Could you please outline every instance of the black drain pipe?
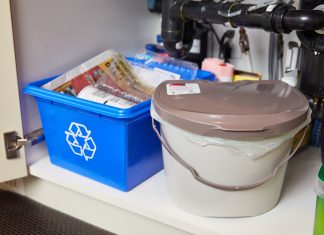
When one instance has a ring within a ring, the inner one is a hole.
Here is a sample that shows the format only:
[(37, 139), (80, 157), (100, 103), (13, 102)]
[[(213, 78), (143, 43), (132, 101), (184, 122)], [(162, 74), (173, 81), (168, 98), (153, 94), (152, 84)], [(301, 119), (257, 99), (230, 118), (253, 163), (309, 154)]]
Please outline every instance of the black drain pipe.
[(314, 31), (324, 28), (324, 12), (317, 10), (296, 10), (293, 6), (282, 3), (271, 5), (264, 5), (242, 4), (235, 2), (217, 3), (213, 1), (168, 0), (163, 0), (162, 13), (162, 36), (166, 50), (174, 57), (182, 57), (187, 53), (191, 46), (191, 40), (183, 40), (183, 31), (185, 23), (190, 21), (207, 22), (217, 24), (223, 24), (228, 27), (236, 27), (243, 26), (249, 28), (259, 28), (270, 32), (283, 33), (289, 33), (293, 30), (302, 31)]

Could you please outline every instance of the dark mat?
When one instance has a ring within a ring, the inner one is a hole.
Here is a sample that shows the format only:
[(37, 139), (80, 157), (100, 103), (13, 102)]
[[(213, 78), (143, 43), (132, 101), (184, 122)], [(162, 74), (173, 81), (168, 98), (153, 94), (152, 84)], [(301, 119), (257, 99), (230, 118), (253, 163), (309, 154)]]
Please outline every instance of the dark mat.
[(28, 198), (15, 193), (2, 190), (0, 190), (0, 235), (111, 235), (113, 234), (96, 227), (45, 206)]

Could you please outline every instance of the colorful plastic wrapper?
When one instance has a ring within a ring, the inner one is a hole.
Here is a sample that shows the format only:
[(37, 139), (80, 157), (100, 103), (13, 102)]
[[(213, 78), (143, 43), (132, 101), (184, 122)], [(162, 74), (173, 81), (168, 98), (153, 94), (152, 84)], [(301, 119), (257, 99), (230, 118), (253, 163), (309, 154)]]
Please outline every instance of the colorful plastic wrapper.
[(44, 85), (43, 88), (66, 94), (77, 96), (81, 90), (90, 85), (96, 85), (100, 79), (100, 85), (106, 89), (104, 90), (112, 94), (136, 103), (149, 99), (153, 93), (154, 87), (149, 86), (141, 82), (133, 71), (131, 67), (122, 55), (113, 50), (108, 50), (65, 73), (56, 79)]
[(195, 63), (174, 58), (173, 57), (163, 56), (159, 54), (147, 50), (145, 51), (139, 51), (135, 56), (137, 59), (146, 61), (144, 63), (146, 66), (162, 72), (169, 72), (169, 74), (173, 73), (174, 75), (178, 76), (182, 79), (191, 80), (195, 79), (198, 71), (198, 65)]

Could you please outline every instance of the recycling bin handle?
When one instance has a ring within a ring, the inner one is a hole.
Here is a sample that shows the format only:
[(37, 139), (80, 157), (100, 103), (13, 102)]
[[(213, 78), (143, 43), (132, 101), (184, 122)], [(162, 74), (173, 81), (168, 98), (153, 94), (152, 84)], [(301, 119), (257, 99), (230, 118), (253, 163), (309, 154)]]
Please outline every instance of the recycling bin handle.
[(253, 184), (238, 186), (224, 185), (215, 183), (201, 177), (195, 169), (189, 164), (185, 161), (177, 154), (176, 154), (166, 141), (164, 139), (158, 130), (155, 123), (155, 121), (152, 117), (152, 126), (154, 131), (157, 135), (158, 138), (164, 147), (173, 158), (184, 167), (191, 172), (191, 173), (196, 180), (201, 183), (213, 188), (225, 191), (240, 191), (247, 190), (260, 186), (264, 184), (275, 177), (277, 175), (279, 168), (288, 162), (294, 155), (297, 151), (304, 139), (309, 128), (308, 124), (304, 131), (302, 137), (293, 152), (287, 157), (282, 160), (270, 175), (257, 182)]

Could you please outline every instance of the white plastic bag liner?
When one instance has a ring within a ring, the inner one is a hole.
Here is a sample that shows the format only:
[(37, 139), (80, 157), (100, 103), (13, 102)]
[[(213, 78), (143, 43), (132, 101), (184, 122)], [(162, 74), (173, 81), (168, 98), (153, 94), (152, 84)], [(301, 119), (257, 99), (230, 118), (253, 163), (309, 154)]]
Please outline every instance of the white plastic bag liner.
[[(190, 134), (183, 132), (184, 137), (196, 144), (202, 147), (210, 145), (214, 145), (232, 148), (239, 151), (237, 157), (244, 156), (253, 159), (257, 159), (264, 156), (267, 153), (271, 151), (279, 146), (284, 142), (292, 138), (306, 126), (311, 122), (311, 113), (310, 111), (307, 120), (298, 127), (291, 131), (283, 135), (277, 137), (257, 140), (242, 141), (236, 140), (232, 140), (214, 137), (213, 138), (209, 137), (201, 136), (190, 133)], [(164, 122), (164, 126), (169, 124)], [(161, 123), (161, 119), (159, 122)]]

